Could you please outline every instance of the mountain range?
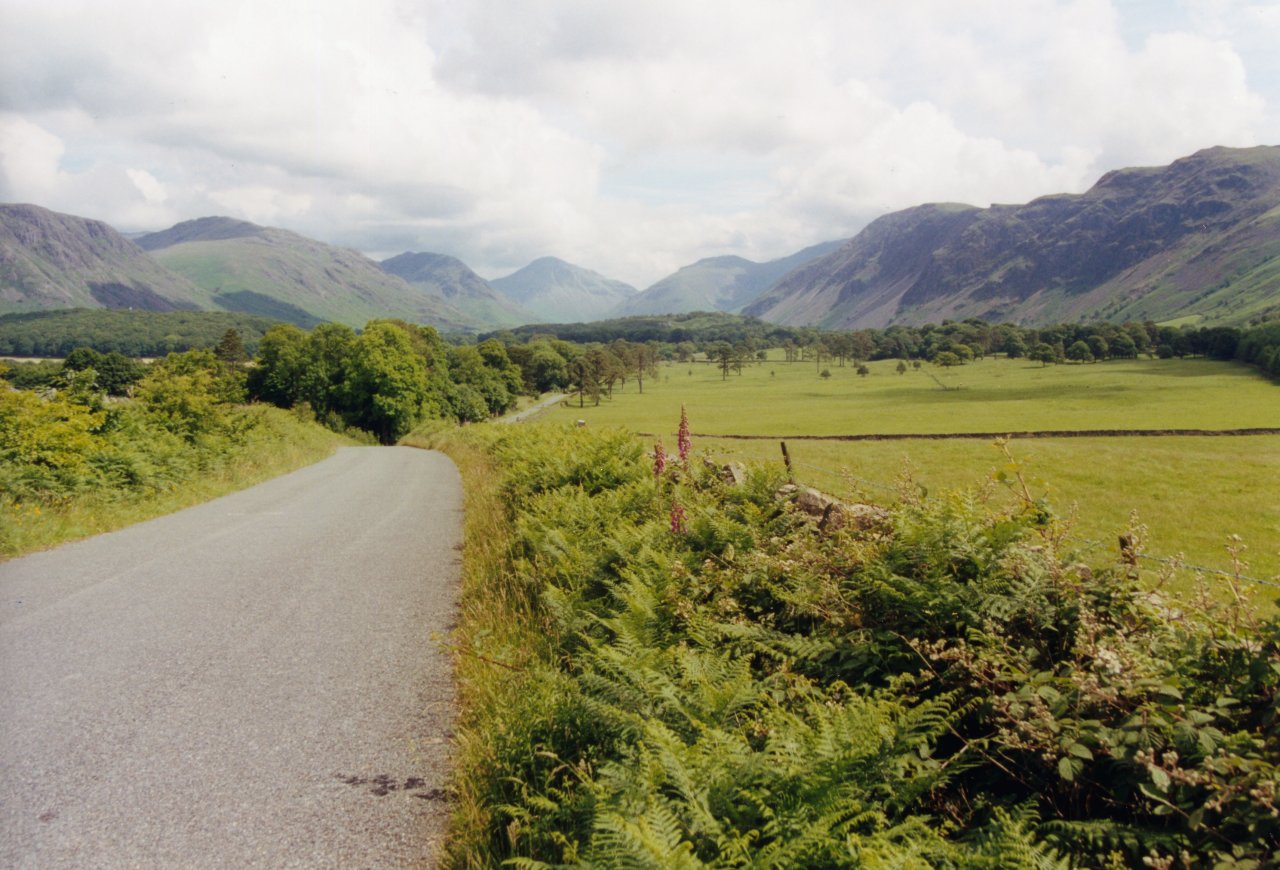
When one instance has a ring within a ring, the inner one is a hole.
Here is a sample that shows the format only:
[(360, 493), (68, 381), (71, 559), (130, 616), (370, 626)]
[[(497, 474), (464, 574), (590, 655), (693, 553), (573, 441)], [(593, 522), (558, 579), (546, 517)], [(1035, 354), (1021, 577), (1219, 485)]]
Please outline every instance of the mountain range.
[(1127, 169), (1106, 173), (1086, 194), (1046, 196), (1024, 205), (996, 205), (985, 209), (953, 204), (924, 205), (880, 217), (842, 247), (794, 271), (745, 308), (743, 313), (781, 324), (847, 328), (913, 324), (972, 317), (1029, 324), (1101, 319), (1222, 324), (1234, 324), (1280, 312), (1280, 146), (1262, 146), (1248, 149), (1209, 148), (1164, 167)]
[(643, 290), (553, 257), (544, 257), (503, 278), (486, 281), (454, 256), (410, 251), (377, 263), (362, 254), (290, 232), (224, 217), (202, 218), (128, 239), (100, 221), (56, 213), (34, 205), (0, 205), (0, 313), (74, 307), (225, 310), (267, 316), (307, 326), (329, 319), (359, 327), (375, 317), (398, 317), (451, 330), (495, 329), (533, 322), (585, 322), (609, 317), (706, 311), (737, 312), (785, 325), (855, 328), (970, 318), (1031, 324), (1098, 319), (1233, 325), (1280, 314), (1280, 145), (1244, 149), (1210, 148), (1164, 166), (1108, 172), (1086, 193), (1045, 196), (1023, 205), (927, 204), (884, 215), (848, 241), (824, 243), (764, 264), (729, 255), (699, 260)]

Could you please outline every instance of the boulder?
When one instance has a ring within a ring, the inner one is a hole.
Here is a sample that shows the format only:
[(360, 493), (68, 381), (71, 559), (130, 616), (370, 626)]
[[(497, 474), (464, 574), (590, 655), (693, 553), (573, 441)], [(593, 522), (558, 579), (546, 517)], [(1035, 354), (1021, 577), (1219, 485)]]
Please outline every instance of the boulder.
[(780, 499), (792, 501), (796, 509), (818, 520), (818, 529), (826, 535), (845, 528), (849, 528), (861, 531), (888, 531), (891, 527), (889, 511), (876, 505), (843, 502), (814, 488), (802, 488), (792, 484), (786, 484), (778, 489), (775, 495)]

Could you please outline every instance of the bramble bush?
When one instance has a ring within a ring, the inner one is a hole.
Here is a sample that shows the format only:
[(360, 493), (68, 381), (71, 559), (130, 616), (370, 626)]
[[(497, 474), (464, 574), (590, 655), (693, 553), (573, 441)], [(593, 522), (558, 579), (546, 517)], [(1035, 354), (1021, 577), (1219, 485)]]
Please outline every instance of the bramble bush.
[(491, 709), (465, 713), (465, 740), (475, 748), (458, 780), (472, 819), (451, 845), (454, 866), (583, 867), (1264, 867), (1280, 863), (1276, 717), (1280, 662), (1280, 627), (1257, 618), (1244, 595), (1224, 607), (1207, 595), (1183, 609), (1160, 596), (1160, 579), (1137, 569), (1143, 530), (1135, 521), (1116, 564), (1088, 566), (1073, 549), (1067, 525), (1037, 501), (1001, 508), (986, 490), (915, 498), (842, 527), (823, 527), (792, 503), (777, 472), (757, 467), (740, 484), (701, 462), (653, 464), (627, 433), (524, 427), (463, 434), (506, 469), (500, 492), (509, 509), (511, 542), (495, 582), (524, 588), (488, 614), (494, 626), (516, 620), (524, 635), (468, 624), (462, 643), (492, 665)]

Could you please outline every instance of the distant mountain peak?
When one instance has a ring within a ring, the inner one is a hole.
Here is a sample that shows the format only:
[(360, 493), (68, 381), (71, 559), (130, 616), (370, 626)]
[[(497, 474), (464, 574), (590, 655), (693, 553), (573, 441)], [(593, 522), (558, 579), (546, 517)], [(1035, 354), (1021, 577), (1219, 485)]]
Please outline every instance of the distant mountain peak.
[(504, 327), (517, 326), (536, 321), (538, 317), (500, 293), (459, 259), (450, 255), (427, 252), (405, 252), (378, 263), (383, 270), (402, 279), (426, 292), (440, 297), (488, 327)]
[(831, 241), (812, 246), (789, 256), (762, 263), (758, 263), (736, 255), (722, 255), (704, 258), (682, 268), (619, 305), (613, 316), (677, 314), (699, 311), (737, 312), (757, 298), (785, 275), (841, 245), (843, 241)]
[(209, 216), (182, 222), (166, 230), (146, 234), (138, 237), (134, 240), (137, 245), (147, 251), (153, 251), (187, 242), (202, 241), (216, 241), (263, 236), (269, 233), (268, 229), (246, 221), (223, 216)]
[(605, 277), (599, 273), (552, 256), (539, 257), (513, 274), (489, 282), (495, 289), (546, 321), (555, 322), (562, 321), (581, 322), (602, 318), (622, 301), (638, 292), (631, 285)]

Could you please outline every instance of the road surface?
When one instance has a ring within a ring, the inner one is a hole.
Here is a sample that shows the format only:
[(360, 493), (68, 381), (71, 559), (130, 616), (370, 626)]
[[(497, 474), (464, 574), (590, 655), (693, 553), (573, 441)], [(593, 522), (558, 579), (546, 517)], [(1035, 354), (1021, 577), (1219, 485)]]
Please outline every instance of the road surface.
[(542, 399), (533, 405), (521, 411), (512, 413), (501, 418), (496, 422), (505, 423), (519, 423), (531, 418), (566, 399), (567, 394), (552, 394)]
[(449, 629), (455, 605), (462, 495), (456, 469), (444, 455), (407, 448), (348, 448), (312, 467), (180, 513), (0, 565), (0, 867), (429, 867), (448, 813), (444, 789), (453, 705), (449, 659), (432, 637)]

